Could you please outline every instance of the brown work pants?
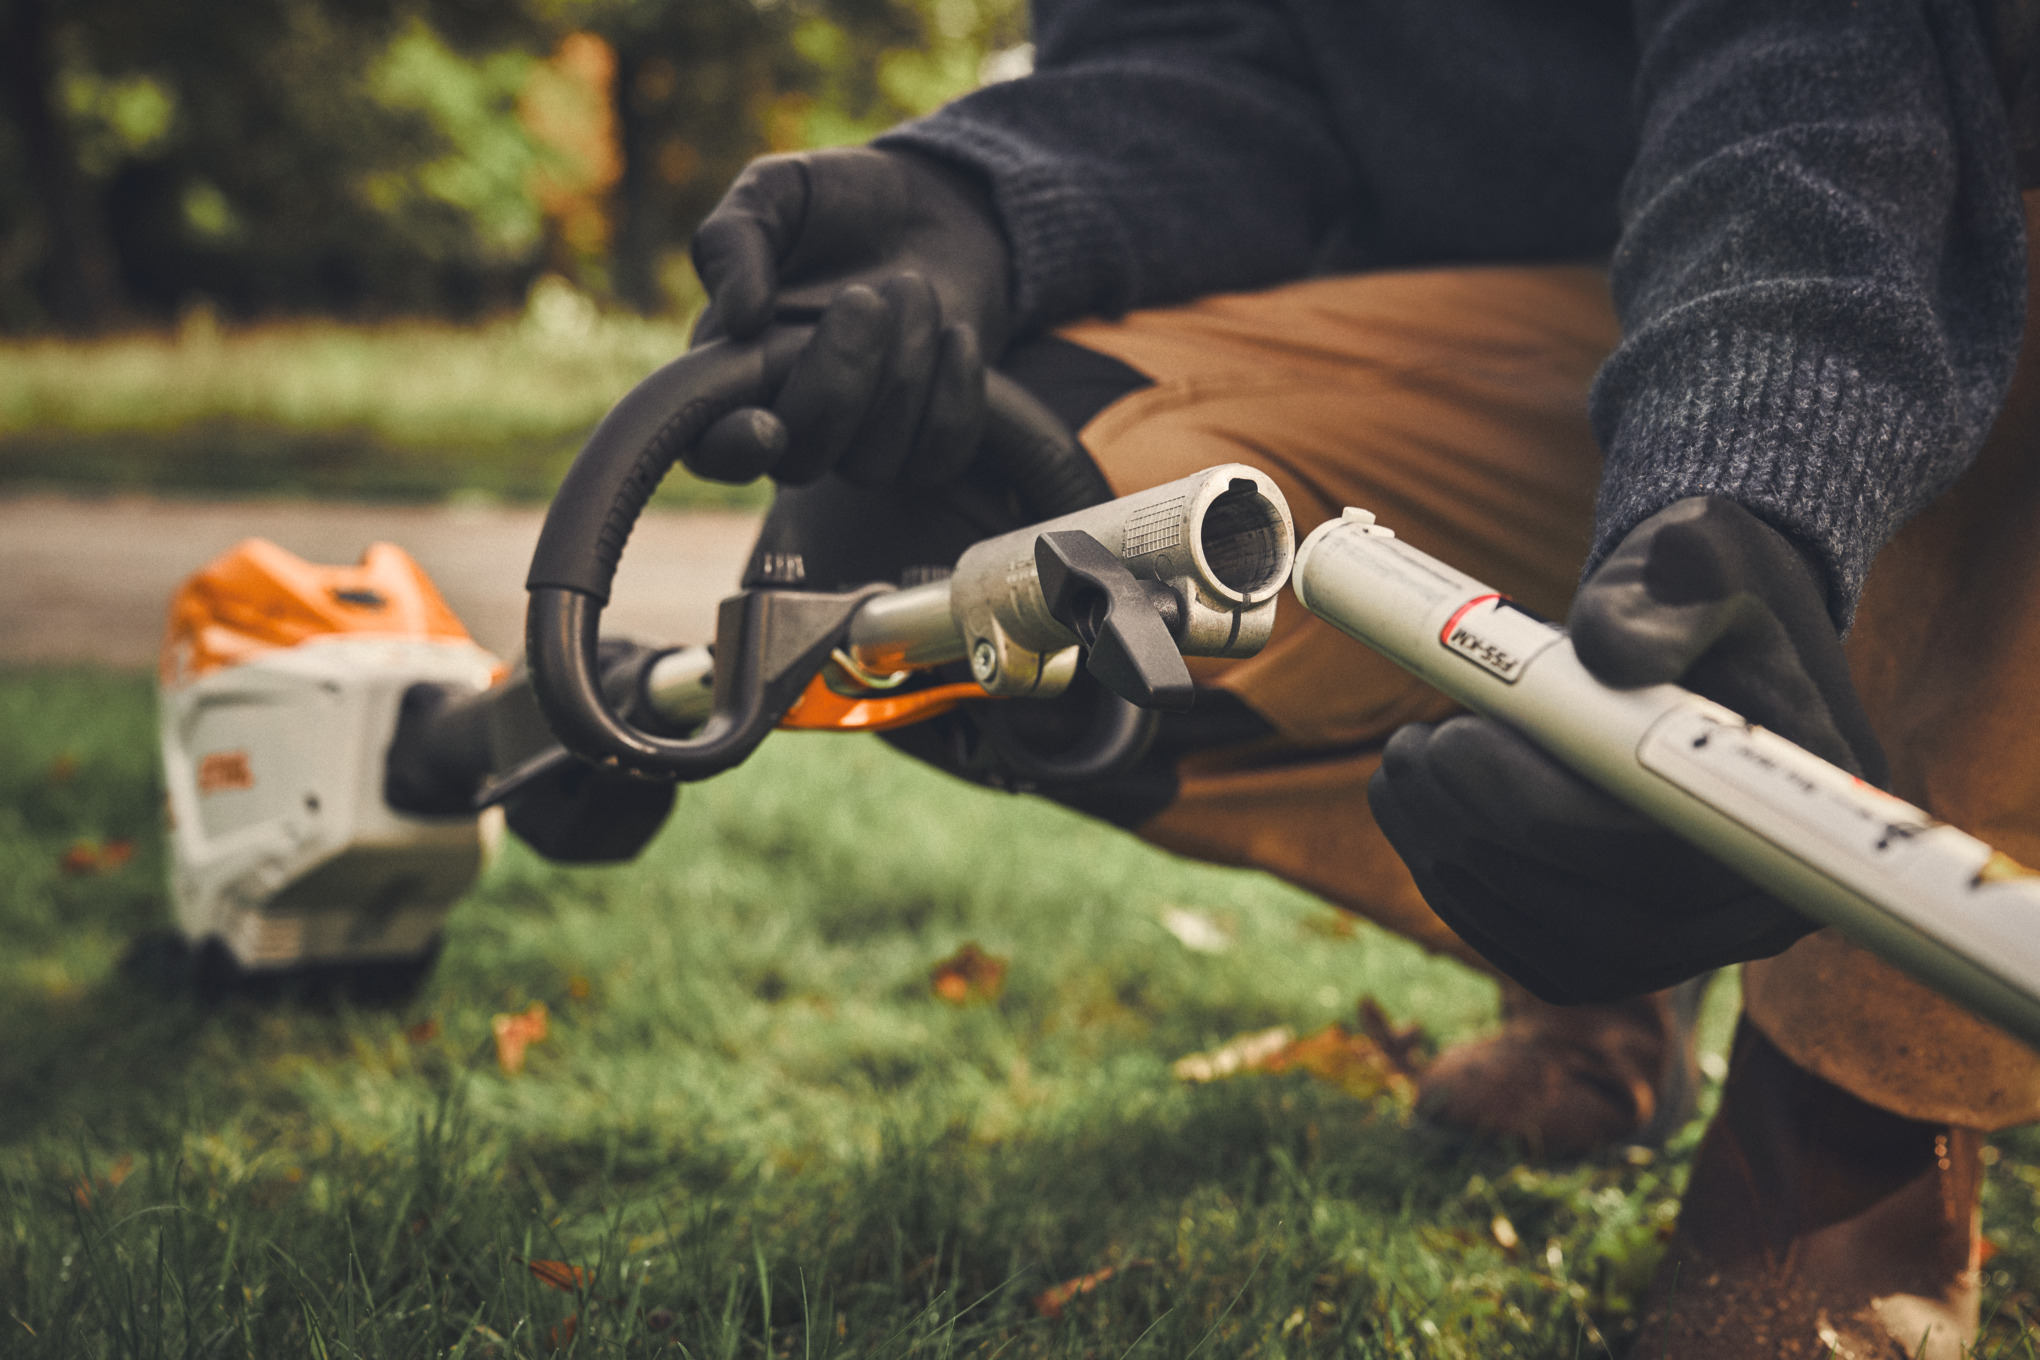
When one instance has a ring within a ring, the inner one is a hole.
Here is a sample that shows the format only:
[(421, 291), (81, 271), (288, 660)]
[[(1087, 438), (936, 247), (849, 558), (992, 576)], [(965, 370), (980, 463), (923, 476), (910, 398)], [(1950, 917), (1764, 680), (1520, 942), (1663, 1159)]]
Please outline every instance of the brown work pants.
[[(1288, 497), (1299, 537), (1349, 504), (1370, 509), (1405, 539), (1554, 618), (1564, 616), (1586, 552), (1600, 460), (1585, 408), (1590, 379), (1619, 337), (1602, 270), (1560, 266), (1467, 268), (1331, 278), (1070, 327), (1065, 337), (1121, 360), (1154, 380), (1101, 411), (1082, 437), (1121, 494), (1231, 460), (1264, 468)], [(2040, 490), (2040, 346), (2029, 344), (2011, 400), (1983, 455), (1958, 486), (1903, 528), (1875, 563), (1848, 646), (1855, 677), (1892, 764), (1896, 792), (2028, 863), (2040, 864)], [(1364, 791), (1387, 737), (1402, 723), (1450, 715), (1451, 701), (1310, 615), (1285, 591), (1273, 641), (1249, 661), (1195, 663), (1200, 679), (1231, 691), (1277, 729), (1276, 740), (1188, 757), (1175, 802), (1138, 829), (1146, 839), (1189, 856), (1265, 869), (1427, 946), (1485, 967), (1429, 908), (1371, 818)], [(1743, 972), (1745, 1013), (1794, 1061), (1872, 1103), (1911, 1117), (1993, 1129), (2040, 1118), (2040, 1055), (1824, 930)]]

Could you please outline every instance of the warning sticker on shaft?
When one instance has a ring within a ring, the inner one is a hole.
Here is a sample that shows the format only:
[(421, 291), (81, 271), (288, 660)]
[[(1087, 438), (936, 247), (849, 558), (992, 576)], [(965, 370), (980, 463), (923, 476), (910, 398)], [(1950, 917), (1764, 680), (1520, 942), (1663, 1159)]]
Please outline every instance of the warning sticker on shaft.
[(1454, 613), (1441, 632), (1440, 641), (1454, 653), (1513, 685), (1532, 661), (1563, 636), (1561, 629), (1498, 593), (1475, 597)]

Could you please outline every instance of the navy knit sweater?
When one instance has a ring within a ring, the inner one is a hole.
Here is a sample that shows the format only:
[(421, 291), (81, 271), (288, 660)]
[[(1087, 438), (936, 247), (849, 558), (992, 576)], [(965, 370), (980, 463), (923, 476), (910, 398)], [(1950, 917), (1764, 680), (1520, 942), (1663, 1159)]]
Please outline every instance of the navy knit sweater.
[(1608, 259), (1625, 338), (1596, 381), (1591, 414), (1606, 457), (1592, 562), (1649, 513), (1690, 494), (1726, 494), (1791, 534), (1828, 569), (1831, 612), (1846, 627), (1871, 559), (1902, 522), (1947, 488), (1974, 457), (2008, 385), (2024, 321), (2025, 244), (2013, 147), (1983, 25), (1971, 0), (1035, 0), (1036, 74), (977, 92), (880, 140), (975, 170), (989, 182), (1013, 250), (1016, 309), (1024, 328), (1330, 272), (1452, 263)]

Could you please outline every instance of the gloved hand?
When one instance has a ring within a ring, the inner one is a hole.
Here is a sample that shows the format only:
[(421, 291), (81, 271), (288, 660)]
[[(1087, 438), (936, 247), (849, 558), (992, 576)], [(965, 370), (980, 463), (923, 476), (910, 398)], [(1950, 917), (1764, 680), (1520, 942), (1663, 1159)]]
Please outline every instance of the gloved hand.
[[(1485, 717), (1461, 716), (1439, 724), (1412, 724), (1394, 734), (1368, 790), (1373, 813), (1435, 912), (1488, 960), (1547, 1002), (1612, 1001), (1665, 987), (1717, 966), (1778, 953), (1816, 926), (1733, 871), (1594, 788), (1510, 729)], [(1816, 571), (1789, 540), (1737, 504), (1714, 496), (1677, 501), (1636, 527), (1579, 590), (1568, 620), (1576, 652), (1591, 673), (1617, 687), (1679, 682), (1875, 784), (1886, 782), (1885, 761), (1851, 681)]]
[(749, 341), (778, 326), (815, 328), (768, 412), (750, 408), (724, 417), (681, 457), (689, 468), (706, 477), (741, 482), (766, 472), (783, 484), (802, 484), (832, 472), (855, 484), (929, 487), (956, 479), (976, 450), (984, 419), (983, 370), (1005, 348), (1010, 324), (1008, 247), (984, 189), (967, 175), (908, 152), (848, 148), (762, 158), (750, 164), (694, 236), (693, 259), (711, 302), (696, 333), (696, 343), (724, 336)]

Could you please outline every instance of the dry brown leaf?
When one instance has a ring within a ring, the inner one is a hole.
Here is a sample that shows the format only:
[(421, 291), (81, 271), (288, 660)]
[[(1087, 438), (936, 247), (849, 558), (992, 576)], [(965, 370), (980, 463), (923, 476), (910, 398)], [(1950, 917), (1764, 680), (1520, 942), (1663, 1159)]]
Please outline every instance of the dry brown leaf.
[(1171, 1071), (1180, 1080), (1202, 1082), (1217, 1080), (1243, 1071), (1264, 1070), (1269, 1059), (1295, 1042), (1295, 1031), (1287, 1025), (1240, 1036), (1212, 1051), (1188, 1055), (1174, 1063)]
[(565, 1350), (571, 1345), (578, 1327), (578, 1314), (573, 1314), (549, 1329), (549, 1348), (554, 1351)]
[(59, 859), (59, 868), (65, 874), (77, 876), (107, 872), (117, 869), (133, 858), (134, 846), (130, 841), (116, 839), (103, 842), (81, 839), (72, 843)]
[(1416, 1023), (1403, 1027), (1396, 1027), (1373, 997), (1367, 995), (1359, 1001), (1358, 1016), (1361, 1032), (1375, 1043), (1396, 1070), (1413, 1079), (1420, 1075), (1430, 1049), (1430, 1040), (1421, 1024)]
[(1038, 1315), (1049, 1319), (1059, 1318), (1069, 1303), (1080, 1296), (1095, 1291), (1099, 1285), (1113, 1277), (1116, 1272), (1115, 1267), (1108, 1267), (1062, 1282), (1042, 1292), (1033, 1302)]
[(429, 1017), (406, 1030), (406, 1038), (409, 1043), (416, 1045), (427, 1043), (438, 1037), (441, 1031), (440, 1024), (435, 1017)]
[(966, 943), (955, 954), (935, 965), (930, 972), (931, 988), (937, 997), (950, 1004), (960, 1006), (974, 1000), (990, 1001), (996, 999), (1002, 990), (1008, 964), (1004, 958), (987, 953), (974, 943)]
[(135, 1159), (130, 1155), (123, 1155), (98, 1178), (81, 1180), (73, 1187), (73, 1197), (79, 1206), (89, 1208), (94, 1194), (100, 1188), (110, 1189), (117, 1188), (132, 1174)]
[(1406, 1100), (1414, 1098), (1414, 1084), (1372, 1039), (1334, 1024), (1300, 1040), (1286, 1025), (1244, 1036), (1208, 1053), (1188, 1055), (1173, 1066), (1174, 1075), (1189, 1081), (1211, 1081), (1244, 1072), (1279, 1073), (1301, 1069), (1363, 1100), (1388, 1092)]
[(1279, 1073), (1293, 1068), (1303, 1070), (1360, 1098), (1370, 1098), (1390, 1091), (1414, 1097), (1414, 1088), (1408, 1076), (1399, 1070), (1366, 1035), (1349, 1032), (1342, 1025), (1334, 1024), (1310, 1036), (1305, 1037), (1271, 1059), (1266, 1070)]
[(496, 1043), (499, 1066), (506, 1075), (517, 1075), (523, 1070), (529, 1045), (544, 1041), (549, 1030), (549, 1014), (543, 1001), (534, 1001), (525, 1011), (518, 1013), (499, 1013), (492, 1018), (492, 1029)]
[(585, 1268), (560, 1261), (536, 1259), (528, 1259), (525, 1263), (533, 1276), (544, 1286), (565, 1292), (573, 1292), (586, 1287), (591, 1278), (590, 1272)]

